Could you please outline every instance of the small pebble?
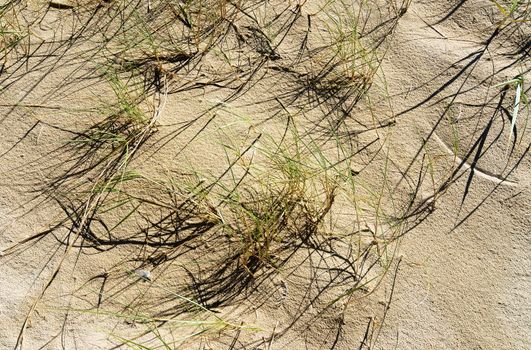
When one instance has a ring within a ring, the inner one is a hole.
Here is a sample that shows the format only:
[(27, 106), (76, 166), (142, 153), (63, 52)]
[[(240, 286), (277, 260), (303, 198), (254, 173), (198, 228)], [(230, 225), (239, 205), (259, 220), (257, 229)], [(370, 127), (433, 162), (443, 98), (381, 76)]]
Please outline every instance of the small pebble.
[(141, 269), (139, 269), (135, 270), (135, 272), (138, 276), (146, 280), (151, 280), (151, 275), (150, 271), (145, 270)]

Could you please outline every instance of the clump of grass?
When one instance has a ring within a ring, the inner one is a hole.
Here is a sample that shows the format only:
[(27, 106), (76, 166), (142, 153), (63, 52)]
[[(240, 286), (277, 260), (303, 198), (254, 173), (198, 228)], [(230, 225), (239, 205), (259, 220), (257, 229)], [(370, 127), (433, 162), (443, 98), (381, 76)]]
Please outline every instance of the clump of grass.
[(172, 77), (196, 57), (199, 59), (213, 48), (226, 34), (227, 29), (234, 19), (237, 13), (237, 8), (243, 1), (230, 2), (223, 0), (174, 1), (162, 0), (162, 1), (142, 3), (144, 5), (131, 6), (119, 3), (111, 5), (109, 12), (116, 14), (116, 20), (127, 18), (123, 23), (108, 23), (102, 34), (102, 44), (110, 54), (119, 68), (123, 70), (140, 72), (145, 78), (154, 80), (156, 85), (160, 85), (161, 76)]
[(96, 158), (96, 162), (107, 161), (118, 164), (120, 169), (126, 169), (128, 162), (143, 141), (153, 133), (162, 105), (154, 106), (151, 113), (146, 112), (140, 105), (145, 99), (145, 95), (137, 92), (129, 87), (127, 82), (123, 81), (116, 71), (108, 67), (103, 73), (114, 95), (112, 104), (105, 100), (97, 111), (108, 115), (103, 119), (99, 121), (85, 132), (77, 136), (72, 142), (81, 146), (91, 154), (98, 154), (104, 159)]
[[(249, 270), (250, 265), (277, 267), (280, 251), (298, 241), (307, 241), (317, 234), (326, 217), (329, 213), (335, 198), (337, 184), (328, 175), (322, 164), (316, 162), (310, 148), (299, 140), (294, 139), (290, 145), (276, 143), (271, 139), (268, 146), (260, 147), (256, 150), (265, 157), (265, 164), (259, 165), (248, 164), (245, 169), (252, 182), (252, 186), (244, 180), (245, 185), (234, 177), (232, 181), (232, 188), (226, 188), (221, 194), (220, 206), (225, 210), (223, 228), (228, 236), (238, 242), (238, 252), (241, 264)], [(299, 137), (296, 131), (292, 130), (292, 136)]]
[(121, 80), (117, 72), (110, 69), (104, 72), (104, 74), (115, 95), (116, 105), (117, 110), (114, 114), (121, 117), (132, 123), (141, 124), (148, 122), (148, 118), (139, 106), (139, 104), (145, 97), (144, 93), (136, 94), (136, 95), (130, 90), (125, 82)]
[(362, 93), (369, 88), (379, 67), (378, 52), (371, 45), (367, 38), (363, 38), (364, 24), (367, 9), (367, 5), (363, 1), (356, 7), (347, 1), (342, 0), (328, 3), (322, 10), (322, 22), (327, 34), (322, 40), (329, 44), (320, 50), (313, 60), (320, 72), (317, 83), (322, 89), (327, 88), (335, 90), (354, 87)]

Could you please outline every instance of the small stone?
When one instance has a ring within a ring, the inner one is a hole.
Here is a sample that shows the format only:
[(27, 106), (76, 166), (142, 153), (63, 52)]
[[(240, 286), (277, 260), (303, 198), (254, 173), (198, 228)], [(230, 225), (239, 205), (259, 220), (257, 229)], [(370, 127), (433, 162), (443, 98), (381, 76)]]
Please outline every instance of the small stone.
[(141, 269), (134, 270), (137, 275), (143, 279), (151, 281), (151, 275), (150, 271), (145, 270)]

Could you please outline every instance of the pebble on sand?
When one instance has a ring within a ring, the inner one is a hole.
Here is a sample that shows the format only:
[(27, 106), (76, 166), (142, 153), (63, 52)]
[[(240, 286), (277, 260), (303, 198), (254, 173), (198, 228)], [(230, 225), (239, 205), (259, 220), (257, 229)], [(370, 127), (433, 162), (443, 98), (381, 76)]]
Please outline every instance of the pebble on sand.
[(141, 269), (139, 269), (135, 270), (135, 272), (138, 276), (146, 280), (151, 280), (151, 275), (150, 271), (145, 270)]

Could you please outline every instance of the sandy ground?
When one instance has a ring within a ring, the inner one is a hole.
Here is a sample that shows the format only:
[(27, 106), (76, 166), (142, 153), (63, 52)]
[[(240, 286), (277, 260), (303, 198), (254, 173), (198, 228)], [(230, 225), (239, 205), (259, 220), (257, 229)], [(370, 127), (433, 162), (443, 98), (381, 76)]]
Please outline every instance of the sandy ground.
[[(390, 180), (396, 188), (388, 194), (397, 197), (411, 189), (410, 180), (416, 178), (422, 162), (430, 162), (432, 181), (426, 180), (419, 190), (419, 198), (430, 198), (435, 188), (445, 185), (443, 194), (435, 199), (434, 211), (402, 237), (393, 270), (372, 295), (355, 294), (347, 308), (343, 303), (319, 315), (319, 305), (309, 305), (297, 322), (292, 323), (314, 285), (307, 282), (306, 269), (297, 270), (299, 256), (281, 275), (262, 283), (260, 293), (231, 297), (215, 306), (223, 315), (261, 327), (261, 332), (230, 332), (211, 341), (188, 343), (182, 348), (209, 349), (527, 349), (531, 347), (530, 249), (531, 211), (531, 157), (527, 154), (531, 140), (525, 124), (530, 112), (522, 109), (517, 126), (522, 132), (509, 160), (506, 151), (510, 120), (497, 106), (512, 112), (513, 90), (504, 99), (494, 85), (521, 75), (530, 80), (529, 42), (531, 27), (528, 22), (492, 37), (500, 17), (491, 1), (413, 1), (406, 13), (402, 14), (383, 48), (386, 52), (371, 91), (370, 114), (365, 99), (354, 112), (360, 122), (395, 120), (390, 130), (360, 135), (361, 145), (375, 135), (384, 138), (390, 161)], [(75, 154), (60, 149), (73, 135), (71, 130), (84, 130), (98, 120), (96, 115), (84, 111), (109, 96), (109, 88), (95, 77), (81, 51), (92, 46), (89, 39), (79, 47), (39, 46), (36, 38), (34, 58), (11, 65), (2, 74), (0, 100), (0, 249), (5, 250), (24, 239), (47, 229), (64, 215), (58, 205), (39, 196), (43, 185), (68, 169)], [(64, 262), (60, 262), (66, 246), (56, 243), (66, 231), (60, 229), (0, 258), (0, 349), (14, 349), (26, 315), (59, 263), (63, 268), (35, 310), (24, 332), (24, 349), (109, 349), (118, 340), (108, 334), (135, 332), (142, 327), (112, 318), (67, 310), (94, 304), (102, 277), (118, 272), (106, 292), (112, 294), (111, 307), (130, 303), (135, 290), (144, 291), (145, 284), (138, 284), (122, 296), (118, 292), (125, 284), (124, 270), (136, 267), (130, 258), (142, 255), (133, 247), (124, 247), (97, 254), (72, 249)], [(293, 89), (293, 80), (268, 69), (265, 75), (258, 74), (249, 90), (232, 100), (214, 122), (198, 118), (181, 134), (179, 127), (232, 92), (211, 87), (169, 94), (158, 126), (160, 135), (149, 141), (152, 147), (136, 159), (136, 167), (155, 177), (193, 167), (215, 171), (225, 168), (216, 134), (219, 127), (252, 115), (253, 122), (270, 121), (259, 129), (276, 133), (284, 127), (282, 121), (270, 120), (278, 105), (273, 98)], [(66, 9), (50, 9), (34, 32), (48, 41), (66, 34), (55, 29), (74, 30), (76, 17)], [(153, 274), (177, 290), (189, 281), (181, 268), (198, 257), (183, 252), (180, 262), (167, 268), (154, 269)], [(321, 108), (309, 108), (304, 117), (309, 129), (326, 130)], [(248, 131), (238, 124), (224, 131), (235, 140)], [(360, 172), (369, 181), (382, 181), (372, 170), (383, 164), (376, 158), (377, 167)], [(288, 40), (277, 49), (284, 58), (297, 46)], [(320, 7), (310, 0), (302, 7), (303, 19)], [(380, 330), (362, 343), (370, 320)], [(300, 20), (294, 27), (294, 36), (302, 33), (307, 22)], [(213, 60), (205, 63), (207, 71), (220, 63)], [(145, 308), (162, 306), (152, 299)], [(448, 186), (443, 182), (458, 167)], [(459, 144), (456, 156), (452, 150), (456, 140)], [(477, 151), (481, 139), (484, 145), (478, 156)], [(324, 303), (334, 297), (333, 293), (324, 297)], [(324, 29), (315, 24), (314, 33)], [(295, 102), (288, 109), (296, 111)]]

